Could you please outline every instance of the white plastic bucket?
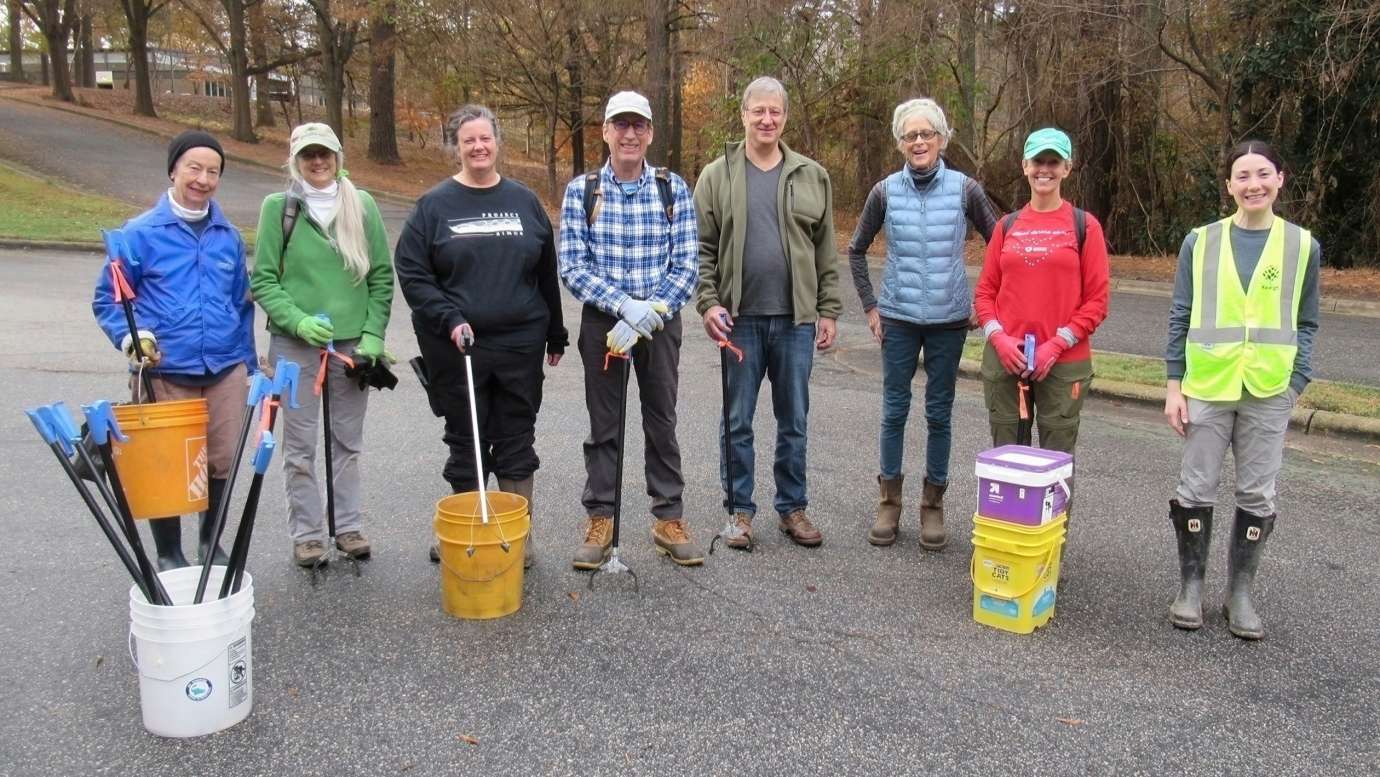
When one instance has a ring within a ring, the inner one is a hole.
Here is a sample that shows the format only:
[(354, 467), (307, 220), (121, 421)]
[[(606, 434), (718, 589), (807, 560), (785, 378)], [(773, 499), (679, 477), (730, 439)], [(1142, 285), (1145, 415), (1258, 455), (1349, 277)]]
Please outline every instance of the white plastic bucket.
[(164, 607), (149, 604), (135, 588), (130, 591), (130, 649), (140, 676), (140, 699), (144, 727), (152, 734), (168, 737), (195, 737), (226, 729), (247, 717), (252, 707), (252, 623), (254, 616), (252, 579), (246, 572), (241, 590), (223, 600), (215, 600), (225, 567), (213, 566), (207, 589), (207, 602), (192, 604), (201, 567), (193, 566), (160, 573), (160, 578), (176, 606)]

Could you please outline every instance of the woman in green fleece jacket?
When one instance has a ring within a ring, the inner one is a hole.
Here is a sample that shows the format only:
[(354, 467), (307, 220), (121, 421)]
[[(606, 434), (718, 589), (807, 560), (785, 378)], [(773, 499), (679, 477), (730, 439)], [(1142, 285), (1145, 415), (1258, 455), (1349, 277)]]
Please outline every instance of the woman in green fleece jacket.
[[(391, 253), (381, 216), (372, 196), (355, 188), (344, 171), (342, 145), (328, 125), (310, 122), (293, 129), (287, 166), (291, 181), (287, 192), (269, 195), (262, 204), (251, 290), (268, 317), (270, 364), (282, 357), (301, 365), (302, 387), (315, 386), (324, 361), (328, 365), (336, 521), (336, 548), (356, 559), (370, 556), (371, 548), (361, 531), (361, 480), (358, 466), (368, 394), (344, 376), (345, 358), (327, 358), (325, 349), (333, 343), (336, 352), (357, 362), (388, 359), (383, 342), (393, 295)], [(315, 472), (319, 396), (313, 391), (299, 391), (300, 408), (283, 407), (283, 458), (293, 559), (299, 566), (312, 566), (324, 556), (326, 535), (323, 508)]]

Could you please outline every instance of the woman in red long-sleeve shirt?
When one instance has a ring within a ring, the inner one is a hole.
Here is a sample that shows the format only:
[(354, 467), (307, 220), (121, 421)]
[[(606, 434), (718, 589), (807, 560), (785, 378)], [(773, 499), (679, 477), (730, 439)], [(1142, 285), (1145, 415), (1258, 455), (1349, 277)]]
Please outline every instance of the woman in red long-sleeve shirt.
[[(1025, 142), (1023, 168), (1031, 189), (1030, 204), (1001, 220), (987, 245), (984, 264), (975, 292), (975, 307), (987, 341), (982, 364), (984, 390), (994, 446), (1016, 443), (1019, 419), (1018, 380), (1030, 379), (1039, 447), (1072, 453), (1077, 437), (1081, 407), (1093, 374), (1089, 338), (1107, 314), (1109, 281), (1107, 251), (1102, 228), (1096, 218), (1075, 208), (1061, 197), (1061, 183), (1072, 172), (1071, 143), (1066, 133), (1049, 127), (1032, 132)], [(1033, 334), (1037, 345), (1034, 362), (1027, 366), (1023, 343), (1027, 334)]]

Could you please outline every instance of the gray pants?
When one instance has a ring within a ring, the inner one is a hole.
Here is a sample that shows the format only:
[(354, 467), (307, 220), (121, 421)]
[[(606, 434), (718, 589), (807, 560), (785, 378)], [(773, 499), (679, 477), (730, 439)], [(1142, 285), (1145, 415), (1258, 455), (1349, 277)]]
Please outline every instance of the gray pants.
[[(317, 482), (315, 456), (320, 430), (320, 398), (313, 392), (320, 367), (321, 350), (295, 338), (274, 334), (270, 337), (269, 360), (272, 365), (281, 357), (297, 363), (301, 370), (297, 409), (287, 408), (286, 399), (279, 413), (283, 423), (280, 443), (288, 507), (288, 530), (295, 544), (312, 539), (326, 541), (326, 526), (322, 495)], [(345, 531), (361, 531), (361, 479), (359, 465), (368, 395), (344, 375), (344, 362), (333, 357), (329, 361), (327, 389), (330, 393), (333, 479), (337, 536)], [(357, 339), (335, 343), (337, 350), (345, 354), (353, 354)]]
[(1275, 515), (1276, 479), (1282, 463), (1285, 434), (1296, 396), (1291, 390), (1269, 398), (1257, 398), (1245, 393), (1238, 401), (1212, 402), (1187, 397), (1189, 419), (1177, 497), (1185, 507), (1210, 507), (1215, 504), (1222, 466), (1227, 448), (1231, 446), (1236, 466), (1235, 498), (1236, 507), (1253, 515)]

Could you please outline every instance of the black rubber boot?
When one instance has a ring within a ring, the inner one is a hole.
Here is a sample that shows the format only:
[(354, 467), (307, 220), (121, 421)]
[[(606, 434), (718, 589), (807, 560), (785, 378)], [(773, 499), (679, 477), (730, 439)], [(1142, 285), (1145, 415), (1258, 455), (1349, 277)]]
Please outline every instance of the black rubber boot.
[(1196, 630), (1202, 626), (1201, 592), (1206, 568), (1211, 537), (1213, 512), (1213, 507), (1184, 507), (1176, 500), (1170, 500), (1170, 518), (1176, 534), (1181, 577), (1180, 590), (1170, 609), (1170, 620), (1175, 627), (1187, 630)]
[[(215, 515), (225, 490), (226, 480), (212, 477), (209, 481), (209, 497), (208, 510), (200, 514), (200, 521), (197, 560), (198, 565), (202, 565), (205, 561), (207, 548), (211, 542), (211, 536), (214, 530)], [(214, 553), (214, 564), (219, 565), (228, 564), (228, 557), (217, 543)]]
[[(433, 563), (440, 564), (439, 546), (437, 542), (433, 541), (429, 548), (429, 560)], [(454, 481), (448, 481), (452, 489), (452, 494), (457, 494), (466, 490)]]
[(1272, 532), (1276, 515), (1256, 516), (1237, 508), (1235, 515), (1229, 559), (1230, 595), (1224, 608), (1230, 632), (1239, 638), (1251, 640), (1263, 639), (1264, 633), (1263, 624), (1254, 607), (1252, 600), (1252, 588), (1266, 540)]
[(160, 572), (190, 566), (183, 553), (181, 545), (180, 517), (167, 517), (169, 518), (153, 519), (148, 522), (157, 555), (157, 564)]

